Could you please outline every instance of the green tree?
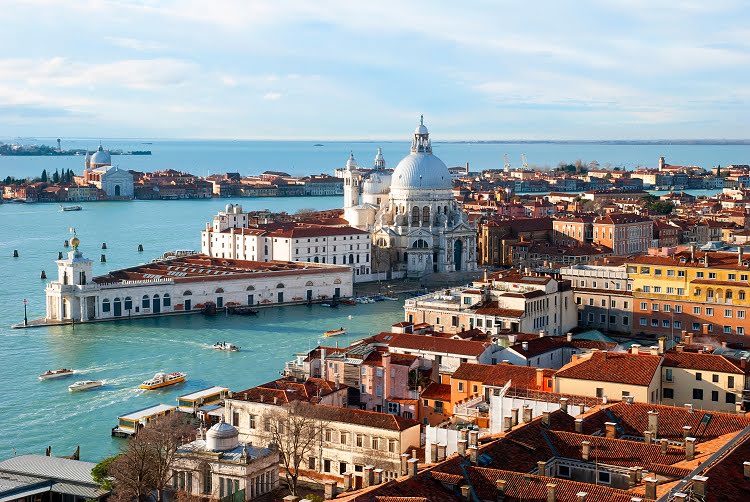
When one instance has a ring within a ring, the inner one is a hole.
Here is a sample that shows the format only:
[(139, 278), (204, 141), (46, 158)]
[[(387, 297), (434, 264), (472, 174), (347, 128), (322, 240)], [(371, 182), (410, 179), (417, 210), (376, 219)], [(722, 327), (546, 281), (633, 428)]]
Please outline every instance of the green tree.
[(114, 455), (104, 459), (94, 466), (91, 472), (93, 480), (105, 490), (112, 490), (112, 485), (111, 479), (109, 472), (110, 465), (117, 459), (118, 455)]
[(60, 182), (60, 176), (59, 171), (57, 168), (55, 172), (52, 176), (52, 182), (56, 184)]
[(45, 168), (42, 172), (41, 177), (41, 181), (46, 183), (48, 181), (48, 177), (46, 169)]

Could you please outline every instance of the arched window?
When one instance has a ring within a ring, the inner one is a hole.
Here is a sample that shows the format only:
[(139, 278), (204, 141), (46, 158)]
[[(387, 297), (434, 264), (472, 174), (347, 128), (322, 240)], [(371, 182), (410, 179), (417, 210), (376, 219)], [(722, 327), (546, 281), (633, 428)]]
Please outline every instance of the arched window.
[(740, 290), (738, 293), (738, 299), (741, 300), (745, 300), (746, 298), (746, 294), (744, 290)]
[(132, 310), (132, 298), (128, 296), (128, 297), (125, 298), (124, 303), (124, 308), (127, 312), (128, 311)]
[(732, 300), (733, 298), (733, 291), (731, 290), (727, 290), (725, 296), (726, 300)]
[(701, 289), (700, 287), (696, 287), (694, 291), (694, 295), (696, 296), (700, 296), (701, 294)]
[(107, 299), (103, 299), (102, 302), (102, 312), (110, 312), (110, 301)]
[(253, 291), (255, 290), (254, 286), (250, 285), (246, 288), (246, 291)]
[(319, 263), (319, 258), (316, 256), (315, 256), (313, 261), (315, 262), (313, 263)]
[(215, 293), (224, 293), (224, 292), (223, 288), (217, 288), (215, 291)]
[(418, 225), (420, 220), (420, 212), (418, 207), (414, 206), (412, 209), (412, 213), (411, 224), (414, 225)]
[(422, 224), (425, 225), (429, 225), (430, 223), (430, 210), (429, 206), (424, 206), (422, 212)]
[(708, 289), (707, 292), (707, 298), (714, 298), (714, 290), (712, 289)]
[(448, 205), (444, 206), (444, 214), (446, 214), (447, 216), (448, 212), (448, 206), (446, 206)]
[(306, 286), (312, 286), (314, 285), (312, 281), (307, 281), (306, 284)]
[(166, 307), (171, 306), (171, 298), (169, 294), (167, 293), (166, 292), (163, 296), (163, 305)]
[(155, 294), (154, 296), (153, 294), (153, 299), (157, 300), (161, 297), (157, 294)]
[(187, 291), (183, 292), (183, 296), (191, 296), (192, 294), (193, 293), (189, 290), (185, 290)]
[(150, 299), (148, 295), (143, 295), (142, 300), (142, 308), (150, 308)]
[(280, 289), (285, 287), (286, 286), (282, 283), (278, 283), (276, 286), (277, 289)]
[(341, 284), (342, 281), (341, 280), (337, 278), (337, 279), (334, 280), (334, 284)]
[(355, 255), (351, 254), (349, 256), (349, 264), (354, 264), (354, 256)]
[(422, 239), (419, 239), (412, 244), (412, 248), (427, 248), (428, 246), (427, 242), (426, 241)]

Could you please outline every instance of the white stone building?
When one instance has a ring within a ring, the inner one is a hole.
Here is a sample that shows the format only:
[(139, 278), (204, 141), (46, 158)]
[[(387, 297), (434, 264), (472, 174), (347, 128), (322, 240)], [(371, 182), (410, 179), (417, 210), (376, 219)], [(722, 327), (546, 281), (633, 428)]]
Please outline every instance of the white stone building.
[(348, 266), (317, 263), (272, 261), (266, 262), (213, 258), (203, 255), (192, 255), (113, 271), (103, 276), (92, 278), (92, 261), (84, 257), (78, 248), (80, 241), (75, 236), (71, 242), (73, 249), (65, 260), (57, 260), (58, 278), (48, 283), (46, 290), (46, 319), (50, 321), (91, 321), (144, 316), (198, 312), (210, 301), (218, 308), (245, 305), (265, 306), (323, 301), (331, 298), (352, 296), (352, 273)]
[(452, 193), (452, 177), (446, 165), (433, 154), (428, 129), (420, 122), (414, 133), (410, 154), (403, 158), (391, 174), (385, 172), (383, 160), (380, 168), (363, 172), (359, 170), (352, 155), (348, 162), (344, 176), (344, 218), (353, 226), (367, 231), (373, 236), (373, 266), (376, 271), (383, 271), (394, 277), (421, 277), (425, 274), (476, 270), (476, 230), (454, 199)]
[(335, 226), (292, 223), (271, 223), (249, 227), (249, 217), (239, 204), (228, 204), (224, 211), (218, 213), (201, 233), (201, 253), (216, 258), (226, 258), (255, 261), (270, 261), (274, 260), (345, 265), (351, 267), (355, 282), (362, 282), (372, 280), (370, 235), (366, 231), (348, 226)]
[(279, 485), (279, 452), (273, 449), (249, 445), (240, 443), (238, 430), (222, 420), (207, 431), (199, 430), (197, 439), (180, 447), (177, 452), (173, 466), (171, 491), (185, 493), (198, 497), (204, 497), (211, 500), (220, 500), (231, 495), (244, 494), (240, 500), (251, 501), (277, 489)]
[(84, 178), (84, 182), (88, 184), (92, 184), (106, 193), (108, 197), (115, 198), (133, 198), (134, 194), (134, 181), (133, 176), (128, 170), (123, 170), (116, 166), (112, 166), (111, 158), (111, 154), (100, 145), (97, 151), (92, 155), (87, 155), (85, 161)]

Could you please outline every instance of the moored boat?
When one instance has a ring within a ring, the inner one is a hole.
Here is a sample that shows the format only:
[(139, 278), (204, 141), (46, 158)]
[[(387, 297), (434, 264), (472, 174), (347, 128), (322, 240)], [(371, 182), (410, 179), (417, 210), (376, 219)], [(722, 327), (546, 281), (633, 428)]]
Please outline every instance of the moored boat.
[(353, 299), (343, 299), (339, 301), (341, 302), (339, 303), (346, 305), (356, 305), (357, 303), (358, 302)]
[(388, 295), (383, 295), (382, 298), (383, 300), (392, 301), (398, 301), (399, 299), (397, 296), (393, 295), (394, 296)]
[(69, 376), (75, 373), (72, 369), (63, 368), (59, 369), (53, 370), (49, 370), (39, 375), (39, 380), (44, 380), (57, 378)]
[(342, 327), (338, 329), (329, 330), (324, 332), (324, 336), (327, 337), (339, 336), (340, 335), (346, 334), (347, 330)]
[(236, 352), (240, 350), (240, 347), (230, 343), (226, 342), (216, 342), (212, 347), (217, 350), (227, 351), (232, 352)]
[(139, 387), (140, 389), (152, 390), (176, 384), (185, 381), (187, 374), (182, 372), (175, 372), (167, 374), (159, 372), (155, 374), (152, 378), (143, 382)]
[(253, 316), (258, 314), (259, 310), (252, 308), (248, 306), (234, 306), (232, 307), (228, 307), (228, 312), (233, 315), (248, 316)]
[(80, 391), (89, 390), (95, 388), (104, 386), (104, 381), (100, 380), (85, 380), (83, 381), (78, 381), (68, 386), (69, 391), (73, 392), (76, 391)]

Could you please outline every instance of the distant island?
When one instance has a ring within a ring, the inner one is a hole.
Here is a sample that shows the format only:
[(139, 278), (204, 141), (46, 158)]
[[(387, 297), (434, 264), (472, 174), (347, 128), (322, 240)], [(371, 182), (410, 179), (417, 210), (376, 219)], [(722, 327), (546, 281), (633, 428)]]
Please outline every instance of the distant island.
[[(91, 151), (85, 149), (73, 149), (65, 150), (46, 145), (24, 145), (0, 143), (0, 156), (84, 156)], [(135, 150), (131, 151), (115, 150), (109, 150), (110, 155), (150, 155), (153, 153), (149, 150)]]

